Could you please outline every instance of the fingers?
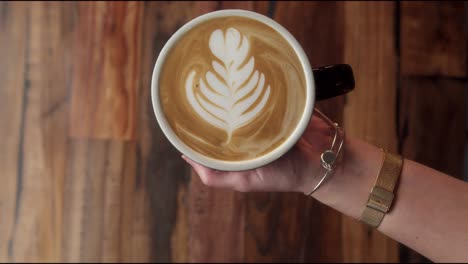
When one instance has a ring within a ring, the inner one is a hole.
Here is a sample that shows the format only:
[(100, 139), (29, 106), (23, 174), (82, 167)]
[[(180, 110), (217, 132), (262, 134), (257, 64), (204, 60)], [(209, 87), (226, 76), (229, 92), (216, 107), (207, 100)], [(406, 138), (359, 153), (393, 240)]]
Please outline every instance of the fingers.
[[(254, 170), (235, 172), (222, 171), (209, 168), (197, 163), (185, 156), (181, 156), (197, 173), (204, 184), (211, 187), (227, 188), (243, 192), (252, 191), (287, 191), (296, 190), (303, 174), (299, 168), (308, 168), (310, 161), (315, 161), (319, 162), (319, 156), (324, 149), (328, 149), (335, 133), (334, 123), (318, 110), (314, 109), (313, 119), (309, 126), (304, 133), (302, 138), (295, 147), (283, 157), (263, 167)], [(317, 166), (314, 162), (313, 166)]]
[(188, 163), (192, 166), (199, 176), (200, 175), (205, 175), (216, 174), (217, 171), (213, 170), (210, 169), (199, 164), (195, 162), (183, 155), (182, 154), (182, 158)]
[(227, 185), (227, 181), (226, 177), (222, 177), (225, 176), (215, 170), (210, 169), (195, 162), (185, 156), (182, 156), (183, 159), (192, 166), (192, 167), (197, 173), (200, 177), (202, 181), (205, 185), (207, 185), (215, 187), (222, 187), (223, 185)]
[(192, 167), (197, 173), (204, 184), (211, 187), (228, 188), (233, 189), (239, 191), (248, 191), (251, 189), (250, 182), (245, 179), (249, 178), (248, 176), (249, 172), (231, 172), (215, 170), (204, 166), (197, 163), (185, 156), (182, 156), (183, 159), (192, 166)]

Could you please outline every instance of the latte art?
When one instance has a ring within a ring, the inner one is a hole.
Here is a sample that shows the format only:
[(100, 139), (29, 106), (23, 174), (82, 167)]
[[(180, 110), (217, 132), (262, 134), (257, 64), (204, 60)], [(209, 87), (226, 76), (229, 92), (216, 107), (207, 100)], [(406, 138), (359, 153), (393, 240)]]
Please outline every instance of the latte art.
[(207, 122), (227, 132), (227, 143), (231, 141), (232, 134), (236, 129), (250, 122), (257, 117), (264, 108), (270, 95), (270, 86), (266, 86), (264, 74), (255, 69), (255, 60), (253, 56), (248, 57), (250, 45), (247, 37), (234, 28), (228, 28), (225, 33), (219, 29), (215, 30), (211, 35), (209, 41), (209, 47), (212, 53), (217, 59), (212, 61), (212, 67), (215, 72), (209, 71), (205, 74), (206, 82), (201, 78), (198, 81), (197, 85), (193, 86), (196, 70), (191, 71), (186, 80), (185, 85), (188, 101), (198, 115)]
[(227, 16), (206, 20), (191, 28), (174, 42), (163, 61), (157, 82), (161, 109), (169, 127), (180, 141), (196, 153), (212, 159), (227, 161), (241, 161), (253, 159), (264, 155), (279, 147), (294, 131), (304, 111), (307, 93), (303, 67), (294, 49), (276, 30), (266, 24), (250, 18), (238, 16)]

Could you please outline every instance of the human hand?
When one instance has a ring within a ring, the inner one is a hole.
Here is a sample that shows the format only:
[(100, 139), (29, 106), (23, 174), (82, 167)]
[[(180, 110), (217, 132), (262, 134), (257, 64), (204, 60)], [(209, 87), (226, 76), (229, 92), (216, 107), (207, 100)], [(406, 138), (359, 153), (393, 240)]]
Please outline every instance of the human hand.
[(301, 192), (306, 193), (310, 192), (323, 174), (322, 166), (320, 161), (320, 157), (323, 152), (330, 148), (335, 132), (335, 128), (332, 121), (315, 109), (312, 118), (302, 137), (292, 149), (279, 159), (263, 167), (246, 171), (233, 172), (221, 171), (208, 168), (195, 162), (184, 156), (181, 157), (190, 164), (200, 177), (203, 183), (208, 186), (213, 187), (228, 188), (242, 192), (259, 191), (268, 191)]

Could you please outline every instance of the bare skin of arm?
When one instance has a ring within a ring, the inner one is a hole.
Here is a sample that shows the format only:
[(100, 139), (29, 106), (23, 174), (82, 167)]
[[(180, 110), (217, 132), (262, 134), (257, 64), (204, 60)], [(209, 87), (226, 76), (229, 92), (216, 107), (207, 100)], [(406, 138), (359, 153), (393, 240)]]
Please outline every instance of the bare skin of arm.
[[(391, 210), (384, 218), (377, 230), (404, 244), (435, 262), (468, 262), (468, 184), (418, 163), (405, 159), (395, 197)], [(318, 181), (322, 173), (319, 160), (320, 154), (330, 146), (334, 132), (331, 122), (316, 112), (308, 128), (301, 139), (291, 151), (278, 160), (264, 167), (255, 170), (239, 172), (226, 172), (209, 169), (192, 161), (185, 157), (184, 158), (197, 172), (203, 182), (208, 186), (233, 189), (239, 191), (293, 191), (308, 193)], [(346, 215), (359, 219), (367, 201), (370, 192), (375, 183), (382, 161), (383, 155), (379, 148), (358, 139), (347, 137), (342, 160), (328, 180), (313, 194), (314, 198)]]

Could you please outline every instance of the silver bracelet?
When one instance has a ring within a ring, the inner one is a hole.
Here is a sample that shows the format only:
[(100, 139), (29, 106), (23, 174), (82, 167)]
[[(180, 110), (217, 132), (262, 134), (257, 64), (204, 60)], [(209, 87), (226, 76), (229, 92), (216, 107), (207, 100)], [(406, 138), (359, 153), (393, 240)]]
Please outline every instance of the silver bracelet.
[(324, 151), (321, 155), (321, 164), (322, 166), (326, 171), (318, 183), (313, 189), (312, 191), (307, 194), (309, 196), (313, 194), (323, 183), (332, 172), (335, 166), (337, 159), (339, 158), (344, 141), (344, 131), (337, 149), (335, 153), (334, 149), (336, 148), (336, 143), (340, 129), (339, 125), (336, 123), (334, 123), (335, 129), (335, 133), (333, 141), (331, 146), (329, 150)]

